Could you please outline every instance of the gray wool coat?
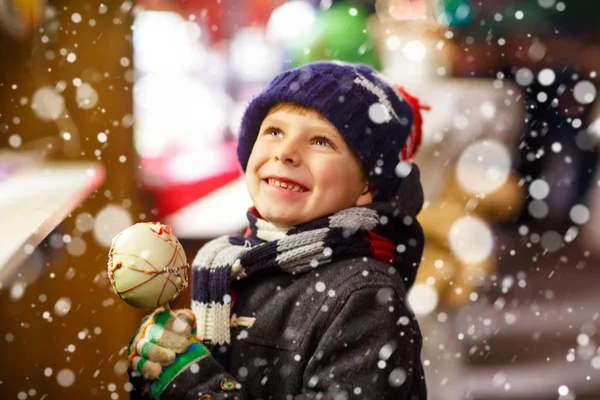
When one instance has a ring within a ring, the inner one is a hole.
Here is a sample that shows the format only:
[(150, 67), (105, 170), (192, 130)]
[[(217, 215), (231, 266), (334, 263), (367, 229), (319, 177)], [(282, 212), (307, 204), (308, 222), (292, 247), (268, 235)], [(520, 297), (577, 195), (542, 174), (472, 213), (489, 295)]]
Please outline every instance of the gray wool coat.
[[(389, 207), (387, 211), (396, 216), (390, 225), (406, 242), (407, 251), (399, 256), (394, 266), (369, 258), (357, 258), (338, 261), (295, 276), (283, 271), (250, 277), (231, 283), (237, 297), (232, 310), (237, 316), (255, 318), (252, 324), (244, 323), (232, 328), (231, 343), (226, 353), (215, 347), (211, 355), (199, 361), (199, 368), (189, 368), (178, 375), (162, 394), (161, 399), (171, 400), (250, 399), (274, 399), (291, 400), (322, 399), (423, 400), (427, 398), (424, 372), (420, 359), (422, 336), (417, 322), (406, 301), (408, 287), (413, 283), (423, 247), (423, 232), (414, 218), (420, 209), (423, 201), (417, 166), (403, 182), (394, 202), (376, 207)], [(131, 394), (132, 400), (144, 398), (138, 378), (132, 378), (134, 389)], [(413, 216), (413, 222), (407, 226), (405, 216)]]

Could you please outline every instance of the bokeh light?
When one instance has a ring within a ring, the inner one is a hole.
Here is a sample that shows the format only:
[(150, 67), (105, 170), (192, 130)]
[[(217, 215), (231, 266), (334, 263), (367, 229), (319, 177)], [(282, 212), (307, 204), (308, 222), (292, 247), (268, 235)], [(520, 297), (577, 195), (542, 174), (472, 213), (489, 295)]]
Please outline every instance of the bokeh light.
[(93, 230), (93, 234), (96, 241), (101, 245), (107, 248), (111, 246), (113, 237), (133, 224), (132, 218), (127, 210), (120, 206), (109, 204), (100, 210), (96, 216), (96, 221)]
[(73, 385), (75, 381), (75, 373), (70, 369), (61, 369), (56, 375), (57, 383), (62, 387), (69, 387)]
[(310, 32), (314, 27), (316, 20), (316, 14), (314, 9), (308, 2), (299, 0), (294, 0), (285, 3), (274, 10), (269, 19), (266, 30), (267, 36), (270, 40), (286, 42), (297, 39)]
[(72, 305), (72, 302), (70, 298), (66, 297), (60, 297), (55, 304), (54, 309), (54, 313), (58, 316), (62, 316), (60, 317), (67, 315), (71, 309)]
[(413, 312), (418, 316), (427, 315), (434, 311), (438, 305), (439, 297), (437, 291), (432, 287), (425, 284), (416, 284), (410, 288), (408, 295), (408, 301)]
[(493, 238), (491, 230), (488, 224), (480, 218), (472, 216), (466, 216), (458, 219), (454, 222), (450, 230), (448, 239), (452, 250), (456, 257), (466, 263), (475, 263), (482, 262), (491, 255), (493, 248)]
[(97, 104), (98, 100), (98, 93), (89, 83), (83, 83), (76, 88), (76, 101), (79, 108), (86, 109), (90, 109), (94, 108)]
[(492, 140), (482, 140), (469, 145), (462, 153), (457, 163), (456, 167), (457, 177), (460, 184), (464, 189), (473, 194), (482, 194), (493, 192), (505, 184), (511, 172), (511, 161), (510, 154), (507, 148), (499, 142)]
[(56, 120), (64, 113), (64, 98), (53, 88), (49, 86), (42, 86), (36, 90), (32, 98), (31, 107), (37, 117), (46, 121)]
[(421, 61), (425, 58), (427, 54), (427, 50), (425, 46), (421, 41), (417, 40), (411, 40), (404, 46), (402, 50), (407, 58), (411, 61), (418, 62), (416, 61)]

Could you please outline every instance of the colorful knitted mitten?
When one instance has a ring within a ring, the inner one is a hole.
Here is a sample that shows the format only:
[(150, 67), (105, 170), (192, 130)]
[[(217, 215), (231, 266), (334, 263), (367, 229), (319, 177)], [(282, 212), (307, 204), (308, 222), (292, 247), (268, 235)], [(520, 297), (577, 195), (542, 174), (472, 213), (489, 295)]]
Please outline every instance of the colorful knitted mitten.
[(145, 379), (152, 381), (148, 387), (150, 394), (154, 397), (159, 397), (164, 390), (177, 375), (194, 363), (210, 354), (209, 350), (196, 340), (196, 320), (194, 315), (190, 310), (184, 309), (174, 312), (168, 311), (161, 307), (144, 319), (141, 326), (130, 342), (129, 349), (129, 362), (132, 369), (141, 373)]

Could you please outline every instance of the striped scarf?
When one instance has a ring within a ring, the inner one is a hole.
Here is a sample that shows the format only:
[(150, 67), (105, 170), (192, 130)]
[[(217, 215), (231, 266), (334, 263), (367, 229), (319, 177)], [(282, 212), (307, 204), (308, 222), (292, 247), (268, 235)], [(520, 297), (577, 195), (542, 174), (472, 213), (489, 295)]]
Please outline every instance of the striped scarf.
[(192, 309), (197, 317), (197, 335), (204, 343), (212, 345), (230, 343), (230, 337), (232, 296), (230, 284), (232, 279), (241, 279), (258, 272), (266, 272), (270, 270), (281, 270), (293, 274), (301, 274), (322, 265), (341, 260), (359, 257), (371, 257), (393, 265), (395, 245), (385, 237), (374, 232), (378, 227), (387, 222), (388, 216), (380, 216), (380, 212), (366, 207), (352, 207), (293, 228), (285, 232), (259, 217), (254, 208), (248, 211), (249, 227), (244, 235), (222, 236), (204, 245), (193, 261), (193, 294)]

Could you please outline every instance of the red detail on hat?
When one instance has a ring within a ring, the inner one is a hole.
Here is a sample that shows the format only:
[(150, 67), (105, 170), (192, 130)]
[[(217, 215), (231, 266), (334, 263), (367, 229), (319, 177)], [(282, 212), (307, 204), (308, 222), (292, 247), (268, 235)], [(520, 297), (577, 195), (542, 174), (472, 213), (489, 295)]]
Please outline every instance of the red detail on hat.
[(388, 264), (393, 264), (395, 247), (392, 241), (382, 236), (370, 231), (367, 235), (366, 239), (370, 245), (370, 250), (373, 258)]
[(413, 111), (413, 126), (409, 137), (410, 139), (401, 150), (401, 160), (411, 160), (416, 154), (419, 149), (422, 142), (422, 123), (423, 123), (421, 111), (422, 110), (430, 111), (431, 107), (427, 105), (422, 105), (417, 97), (410, 94), (400, 85), (396, 85), (396, 88), (411, 106)]

